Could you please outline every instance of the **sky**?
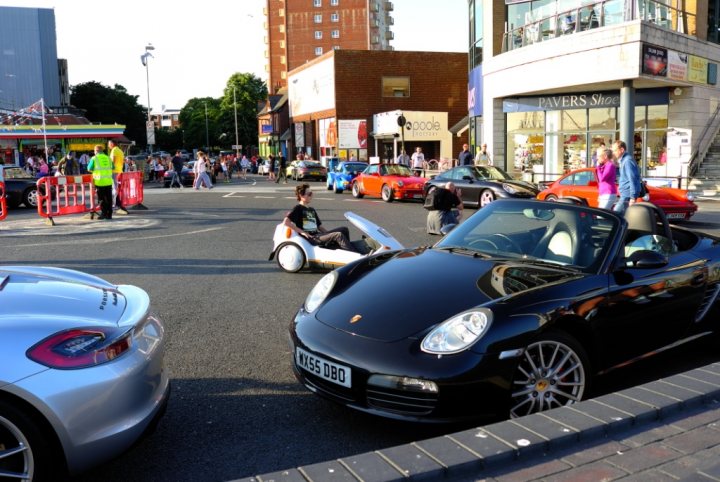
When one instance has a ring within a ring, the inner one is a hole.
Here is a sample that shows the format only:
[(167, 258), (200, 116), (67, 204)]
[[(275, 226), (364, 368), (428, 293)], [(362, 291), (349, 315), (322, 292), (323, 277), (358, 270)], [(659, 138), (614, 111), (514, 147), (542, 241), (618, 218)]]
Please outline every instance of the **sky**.
[[(182, 108), (189, 99), (196, 97), (221, 97), (228, 78), (236, 72), (253, 74), (266, 81), (264, 13), (265, 0), (192, 0), (127, 0), (112, 4), (104, 0), (0, 0), (0, 6), (52, 8), (55, 12), (58, 57), (67, 59), (70, 86), (95, 80), (106, 86), (121, 85), (145, 107), (148, 103), (148, 76), (150, 101), (154, 112), (166, 108)], [(397, 50), (467, 52), (468, 38), (468, 0), (393, 0), (394, 38), (391, 45)], [(154, 46), (147, 73), (140, 60), (147, 44)], [(423, 70), (434, 66), (418, 66)]]

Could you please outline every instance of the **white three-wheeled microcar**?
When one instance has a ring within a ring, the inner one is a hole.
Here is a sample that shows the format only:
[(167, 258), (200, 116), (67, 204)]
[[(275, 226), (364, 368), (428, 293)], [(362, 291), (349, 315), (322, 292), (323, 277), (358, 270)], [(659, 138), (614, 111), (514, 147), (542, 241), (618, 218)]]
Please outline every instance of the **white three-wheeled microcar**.
[(305, 238), (299, 235), (282, 223), (277, 224), (273, 238), (273, 248), (268, 260), (276, 259), (279, 267), (286, 272), (297, 272), (306, 267), (313, 269), (334, 269), (366, 256), (382, 252), (403, 249), (402, 245), (384, 229), (358, 215), (351, 212), (345, 212), (344, 217), (364, 234), (361, 240), (351, 241), (357, 252), (346, 251), (335, 246), (314, 245)]

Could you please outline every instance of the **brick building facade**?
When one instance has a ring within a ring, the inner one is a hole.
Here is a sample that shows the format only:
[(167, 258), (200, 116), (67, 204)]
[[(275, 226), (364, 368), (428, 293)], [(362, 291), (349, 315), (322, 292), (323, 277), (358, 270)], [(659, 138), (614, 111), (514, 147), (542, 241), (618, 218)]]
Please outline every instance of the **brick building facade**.
[[(421, 112), (430, 116), (438, 112), (436, 120), (443, 119), (441, 129), (446, 139), (448, 128), (467, 116), (467, 54), (430, 52), (334, 50), (290, 72), (289, 77), (290, 126), (297, 136), (289, 140), (289, 153), (305, 152), (315, 158), (330, 156), (348, 157), (353, 154), (362, 159), (377, 156), (385, 160), (397, 155), (395, 143), (386, 139), (377, 143), (373, 138), (373, 115), (393, 111), (408, 111)], [(340, 123), (364, 121), (368, 139), (365, 151), (358, 147), (344, 147)], [(443, 154), (454, 158), (467, 138), (465, 133), (462, 137), (452, 136), (451, 146), (446, 146), (431, 138), (420, 144), (427, 156), (438, 158)], [(387, 147), (392, 142), (393, 150)]]
[(378, 50), (392, 50), (390, 44), (393, 34), (390, 29), (394, 22), (391, 13), (393, 9), (393, 2), (376, 0), (267, 0), (266, 12), (266, 30), (268, 86), (270, 92), (275, 93), (281, 88), (287, 86), (287, 76), (288, 72), (321, 55), (335, 49)]

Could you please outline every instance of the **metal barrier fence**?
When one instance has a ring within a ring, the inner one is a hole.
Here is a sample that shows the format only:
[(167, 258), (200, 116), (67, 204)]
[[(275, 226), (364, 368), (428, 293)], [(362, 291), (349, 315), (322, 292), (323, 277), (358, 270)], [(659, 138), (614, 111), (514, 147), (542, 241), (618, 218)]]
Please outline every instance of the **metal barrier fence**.
[(4, 220), (7, 215), (7, 204), (5, 194), (5, 183), (1, 181), (0, 182), (0, 220)]
[(133, 172), (123, 172), (118, 176), (119, 184), (119, 193), (121, 204), (124, 208), (135, 206), (142, 206), (144, 198), (143, 179), (144, 173), (137, 171)]
[(54, 225), (53, 217), (74, 214), (92, 213), (99, 210), (94, 185), (91, 174), (76, 176), (47, 176), (37, 180), (38, 194), (38, 214), (42, 217), (47, 219), (49, 224)]

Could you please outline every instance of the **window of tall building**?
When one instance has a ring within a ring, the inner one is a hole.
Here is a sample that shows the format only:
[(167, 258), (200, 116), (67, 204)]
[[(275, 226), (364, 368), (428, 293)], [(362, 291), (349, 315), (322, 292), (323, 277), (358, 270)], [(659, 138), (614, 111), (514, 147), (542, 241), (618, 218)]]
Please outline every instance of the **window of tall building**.
[(382, 97), (410, 97), (410, 77), (382, 77)]
[(322, 5), (322, 0), (314, 0), (313, 5), (314, 3), (314, 7), (321, 7)]
[(337, 13), (332, 13), (330, 18), (331, 22), (339, 22), (339, 14)]
[(336, 46), (333, 46), (334, 51), (335, 50), (339, 50), (341, 47), (338, 45), (334, 45)]
[(334, 38), (340, 38), (340, 31), (338, 30), (332, 30), (331, 33), (331, 37)]
[(335, 6), (339, 5), (339, 0), (330, 0), (330, 4), (331, 6)]
[(482, 0), (471, 0), (469, 3), (469, 36), (470, 40), (469, 51), (469, 66), (471, 70), (482, 63), (483, 37), (483, 15)]
[(315, 47), (315, 55), (318, 56), (322, 55), (323, 53), (323, 48), (321, 47)]
[(315, 14), (314, 17), (314, 22), (317, 23), (322, 23), (322, 14)]
[(315, 39), (322, 39), (323, 35), (322, 31), (315, 31), (314, 33)]
[(711, 42), (720, 43), (720, 0), (708, 0), (708, 29), (707, 40)]

